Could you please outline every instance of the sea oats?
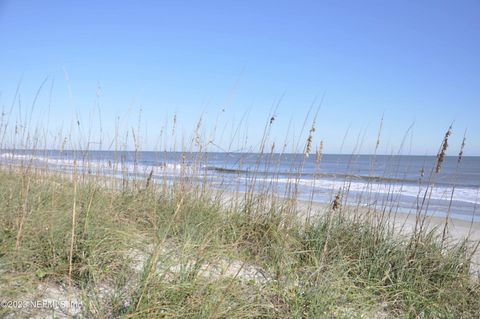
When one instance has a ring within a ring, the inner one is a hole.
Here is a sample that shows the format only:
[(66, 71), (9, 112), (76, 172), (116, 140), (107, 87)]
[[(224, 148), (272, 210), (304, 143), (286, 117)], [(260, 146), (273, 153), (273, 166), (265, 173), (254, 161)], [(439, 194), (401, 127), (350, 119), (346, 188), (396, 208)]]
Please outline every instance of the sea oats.
[(307, 138), (307, 143), (305, 153), (305, 157), (308, 158), (311, 151), (311, 147), (313, 138), (311, 135)]
[(323, 141), (320, 141), (320, 144), (317, 150), (316, 151), (316, 164), (318, 165), (320, 162), (323, 155)]
[(452, 133), (452, 126), (450, 126), (445, 135), (443, 140), (440, 152), (438, 153), (437, 158), (435, 172), (438, 173), (440, 172), (442, 164), (444, 160), (446, 152), (448, 148), (448, 140), (450, 136)]
[(334, 200), (332, 204), (332, 210), (334, 211), (338, 210), (341, 206), (341, 199), (340, 190), (336, 195)]
[(153, 168), (152, 168), (147, 178), (145, 188), (147, 189), (149, 186), (151, 182), (153, 174)]
[(464, 135), (464, 138), (463, 138), (459, 154), (458, 155), (458, 159), (457, 163), (460, 163), (463, 158), (463, 154), (466, 141), (466, 137)]
[(315, 131), (315, 121), (314, 121), (311, 128), (309, 132), (309, 137), (308, 135), (306, 147), (304, 155), (305, 155), (305, 158), (309, 158), (308, 157), (311, 152), (313, 137), (313, 135)]
[(177, 117), (176, 114), (174, 114), (173, 121), (172, 135), (175, 135), (175, 130), (177, 121)]

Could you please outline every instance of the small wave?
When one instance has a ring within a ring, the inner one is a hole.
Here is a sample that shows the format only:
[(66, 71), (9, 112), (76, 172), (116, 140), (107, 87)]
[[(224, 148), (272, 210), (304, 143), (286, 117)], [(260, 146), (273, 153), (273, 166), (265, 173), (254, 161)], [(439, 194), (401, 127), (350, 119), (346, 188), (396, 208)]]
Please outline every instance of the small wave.
[[(284, 178), (272, 179), (256, 178), (257, 181), (282, 183), (287, 184), (294, 183), (311, 188), (315, 188), (329, 190), (336, 190), (348, 188), (349, 191), (362, 193), (367, 192), (383, 194), (399, 194), (403, 196), (414, 197), (422, 197), (427, 189), (427, 185), (407, 185), (388, 183), (368, 183), (355, 181), (341, 180), (313, 179), (306, 179)], [(474, 204), (479, 203), (480, 188), (475, 188), (459, 187), (454, 189), (452, 200)], [(431, 190), (431, 199), (445, 201), (450, 201), (452, 194), (452, 187), (434, 186)]]
[(205, 166), (205, 169), (211, 171), (219, 172), (221, 173), (240, 174), (247, 174), (251, 173), (251, 171), (247, 169), (241, 169), (231, 168), (212, 166)]
[[(270, 171), (236, 168), (231, 168), (220, 166), (205, 166), (206, 170), (212, 171), (223, 174), (247, 175), (249, 174), (253, 176), (269, 176), (273, 178), (280, 177), (310, 179), (310, 180), (323, 178), (332, 179), (366, 182), (371, 183), (386, 183), (390, 184), (393, 183), (404, 185), (412, 185), (417, 186), (420, 179), (416, 179), (404, 177), (397, 177), (374, 175), (366, 175), (347, 173), (335, 173), (307, 172), (297, 173), (293, 171)], [(447, 187), (453, 187), (452, 183), (441, 181), (436, 181), (436, 184)], [(456, 186), (464, 187), (468, 187), (471, 185), (456, 184)]]

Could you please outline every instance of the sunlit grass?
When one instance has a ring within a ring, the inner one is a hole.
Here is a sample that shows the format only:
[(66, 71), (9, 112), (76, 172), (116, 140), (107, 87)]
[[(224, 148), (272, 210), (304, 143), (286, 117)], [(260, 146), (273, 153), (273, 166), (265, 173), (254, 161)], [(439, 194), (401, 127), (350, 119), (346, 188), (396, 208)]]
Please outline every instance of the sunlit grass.
[[(278, 151), (268, 136), (276, 118), (268, 116), (257, 162), (241, 190), (209, 185), (207, 173), (199, 169), (207, 164), (207, 146), (213, 141), (205, 141), (200, 119), (189, 143), (182, 144), (183, 150), (194, 152), (194, 163), (189, 169), (183, 164), (174, 176), (153, 176), (153, 170), (139, 172), (139, 133), (131, 130), (135, 144), (133, 170), (128, 172), (119, 136), (114, 137), (115, 159), (99, 169), (90, 164), (87, 148), (74, 151), (70, 170), (62, 172), (52, 170), (47, 163), (40, 165), (27, 155), (21, 160), (0, 166), (0, 296), (2, 300), (26, 300), (61, 299), (81, 304), (81, 309), (24, 309), (8, 307), (0, 308), (1, 316), (57, 316), (74, 315), (82, 317), (117, 318), (185, 317), (210, 318), (395, 318), (399, 317), (442, 318), (475, 318), (480, 312), (480, 285), (472, 260), (479, 243), (467, 239), (447, 241), (449, 218), (441, 229), (427, 227), (426, 220), (430, 193), (445, 156), (451, 129), (447, 131), (431, 174), (420, 181), (427, 189), (418, 198), (422, 205), (416, 212), (414, 228), (407, 232), (397, 232), (392, 221), (398, 212), (390, 207), (377, 205), (373, 208), (346, 205), (349, 194), (347, 179), (344, 188), (332, 190), (332, 202), (324, 205), (313, 205), (313, 191), (308, 203), (299, 203), (297, 183), (309, 154), (315, 150), (316, 173), (321, 165), (323, 142), (314, 148), (315, 117), (310, 126), (304, 139), (295, 140), (299, 154), (292, 164), (289, 185), (281, 191), (274, 187), (279, 174), (273, 174), (270, 183), (259, 183), (263, 166), (278, 169), (279, 161), (272, 154)], [(48, 156), (39, 146), (40, 138), (13, 133), (13, 142), (1, 141), (1, 145), (11, 153), (20, 148)], [(176, 142), (176, 116), (170, 138)], [(0, 122), (0, 131), (7, 132), (9, 122)], [(102, 173), (102, 169), (111, 170), (110, 177)], [(185, 161), (185, 155), (180, 157), (178, 165)], [(60, 139), (62, 152), (66, 140)]]

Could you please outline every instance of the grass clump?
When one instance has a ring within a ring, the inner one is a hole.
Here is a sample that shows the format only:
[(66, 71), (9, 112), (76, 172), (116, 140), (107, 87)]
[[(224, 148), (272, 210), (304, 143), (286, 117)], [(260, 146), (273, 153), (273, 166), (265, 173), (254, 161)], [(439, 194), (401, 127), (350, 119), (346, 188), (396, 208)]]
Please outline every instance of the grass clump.
[[(376, 227), (364, 222), (355, 222), (343, 217), (331, 217), (333, 221), (321, 221), (306, 231), (306, 244), (326, 265), (339, 264), (345, 265), (345, 271), (356, 286), (368, 291), (385, 302), (389, 310), (395, 313), (410, 316), (442, 317), (454, 314), (463, 317), (473, 317), (480, 310), (478, 281), (472, 279), (469, 268), (471, 249), (466, 242), (455, 243), (447, 248), (441, 246), (441, 239), (435, 230), (426, 233), (416, 245), (411, 242), (415, 237), (403, 238), (379, 231)], [(327, 233), (331, 234), (327, 244), (326, 237)], [(469, 303), (469, 307), (465, 307), (465, 302)], [(330, 231), (326, 228), (330, 225)]]

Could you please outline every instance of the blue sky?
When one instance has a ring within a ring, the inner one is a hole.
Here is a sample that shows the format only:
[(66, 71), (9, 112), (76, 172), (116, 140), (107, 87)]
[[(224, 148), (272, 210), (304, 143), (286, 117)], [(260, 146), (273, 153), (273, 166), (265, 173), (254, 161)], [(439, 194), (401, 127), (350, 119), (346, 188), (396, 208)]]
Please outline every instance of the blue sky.
[[(57, 131), (68, 132), (78, 114), (82, 129), (79, 135), (83, 139), (112, 139), (117, 125), (126, 130), (141, 123), (142, 149), (156, 149), (171, 142), (157, 138), (163, 130), (170, 130), (173, 115), (177, 113), (178, 131), (189, 135), (202, 113), (206, 136), (215, 135), (215, 142), (225, 149), (237, 150), (246, 145), (257, 146), (273, 105), (279, 102), (270, 140), (282, 145), (286, 137), (289, 151), (297, 139), (310, 105), (324, 97), (316, 125), (315, 144), (323, 139), (326, 153), (351, 152), (359, 139), (364, 142), (355, 150), (366, 154), (374, 150), (380, 119), (384, 116), (380, 153), (397, 153), (409, 127), (414, 124), (405, 141), (403, 153), (435, 154), (448, 125), (455, 122), (449, 155), (457, 154), (463, 134), (467, 128), (466, 155), (480, 155), (480, 1), (158, 1), (0, 1), (0, 107), (9, 112), (19, 82), (20, 102), (16, 100), (11, 116), (18, 119), (18, 112), (29, 110), (37, 90), (47, 77), (36, 104), (32, 121), (51, 132), (48, 138), (54, 143)], [(238, 126), (239, 130), (231, 147), (229, 141)]]

